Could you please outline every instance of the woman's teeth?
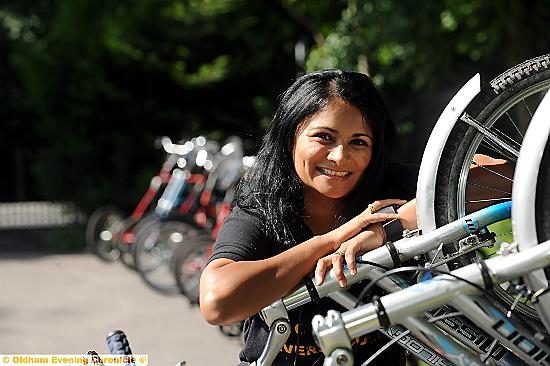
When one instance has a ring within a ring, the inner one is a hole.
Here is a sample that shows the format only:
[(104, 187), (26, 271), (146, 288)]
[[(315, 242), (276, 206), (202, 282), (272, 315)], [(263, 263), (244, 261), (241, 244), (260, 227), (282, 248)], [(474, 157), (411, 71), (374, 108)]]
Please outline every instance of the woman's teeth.
[(341, 177), (343, 177), (351, 173), (349, 172), (341, 172), (328, 169), (324, 168), (320, 168), (321, 172), (325, 173), (324, 174), (336, 176)]

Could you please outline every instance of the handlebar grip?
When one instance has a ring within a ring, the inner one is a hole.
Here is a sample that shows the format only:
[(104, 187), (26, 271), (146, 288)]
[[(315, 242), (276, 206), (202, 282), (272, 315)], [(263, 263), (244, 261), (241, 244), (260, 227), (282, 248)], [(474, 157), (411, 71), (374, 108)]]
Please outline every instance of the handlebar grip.
[(122, 330), (115, 330), (109, 334), (106, 338), (107, 343), (110, 353), (114, 355), (132, 355), (132, 352), (130, 348), (128, 340), (125, 334)]

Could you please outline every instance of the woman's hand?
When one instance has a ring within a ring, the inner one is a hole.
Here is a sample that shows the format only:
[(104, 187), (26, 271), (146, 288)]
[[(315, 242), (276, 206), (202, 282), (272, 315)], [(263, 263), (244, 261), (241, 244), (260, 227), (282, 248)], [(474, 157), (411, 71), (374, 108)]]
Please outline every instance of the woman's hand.
[[(317, 285), (322, 284), (327, 271), (332, 267), (334, 270), (335, 276), (341, 286), (345, 287), (347, 284), (343, 271), (344, 259), (352, 276), (356, 274), (356, 257), (364, 253), (377, 248), (386, 241), (385, 232), (382, 226), (381, 220), (373, 221), (365, 229), (355, 236), (350, 238), (342, 243), (333, 253), (318, 260), (315, 271), (315, 276)], [(416, 215), (416, 199), (410, 201), (398, 200), (387, 200), (377, 201), (373, 203), (375, 210), (393, 204), (401, 205), (398, 209), (398, 215), (394, 215), (391, 219), (395, 218), (399, 219), (404, 229), (412, 230), (417, 228)], [(368, 207), (366, 211), (370, 211)]]
[(318, 260), (315, 271), (315, 277), (317, 285), (321, 285), (324, 281), (326, 273), (332, 266), (335, 276), (341, 287), (345, 287), (347, 282), (343, 272), (344, 259), (352, 276), (356, 274), (356, 256), (381, 246), (385, 241), (385, 232), (380, 222), (369, 225), (366, 229), (347, 241), (341, 244), (339, 248), (333, 253)]
[(365, 210), (355, 217), (337, 228), (325, 234), (324, 234), (332, 243), (332, 250), (335, 251), (345, 242), (351, 239), (367, 228), (370, 225), (374, 223), (388, 221), (398, 217), (395, 213), (382, 213), (377, 211), (384, 207), (392, 205), (404, 205), (407, 201), (399, 199), (386, 199), (373, 202)]

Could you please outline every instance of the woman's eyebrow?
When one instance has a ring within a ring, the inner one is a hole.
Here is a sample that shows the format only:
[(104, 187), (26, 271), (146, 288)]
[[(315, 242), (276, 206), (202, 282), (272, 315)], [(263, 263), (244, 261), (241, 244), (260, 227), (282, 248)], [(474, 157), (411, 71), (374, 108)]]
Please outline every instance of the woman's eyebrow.
[(371, 134), (367, 133), (355, 133), (351, 136), (356, 137), (365, 137), (371, 140), (373, 140), (373, 138)]
[[(339, 131), (330, 127), (324, 126), (316, 126), (312, 128), (313, 130), (322, 129), (327, 130), (336, 134), (340, 133), (339, 132)], [(368, 133), (364, 132), (360, 132), (352, 134), (352, 137), (367, 137), (371, 139), (373, 139), (372, 135)]]

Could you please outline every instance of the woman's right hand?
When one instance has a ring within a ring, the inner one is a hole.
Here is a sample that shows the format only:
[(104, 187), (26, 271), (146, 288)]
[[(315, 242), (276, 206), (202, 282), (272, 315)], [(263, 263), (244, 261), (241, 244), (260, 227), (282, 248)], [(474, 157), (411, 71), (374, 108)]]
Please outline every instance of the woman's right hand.
[[(343, 288), (347, 285), (343, 271), (344, 260), (347, 265), (351, 274), (354, 275), (356, 271), (356, 267), (355, 260), (356, 256), (362, 254), (378, 247), (383, 244), (386, 239), (384, 231), (380, 222), (388, 221), (400, 217), (397, 213), (381, 213), (377, 211), (390, 205), (406, 205), (408, 201), (397, 199), (387, 199), (374, 202), (365, 210), (359, 215), (337, 229), (335, 231), (349, 224), (350, 226), (359, 224), (361, 229), (355, 232), (350, 236), (341, 241), (337, 242), (338, 246), (334, 248), (334, 252), (319, 259), (315, 269), (315, 276), (317, 285), (322, 284), (327, 271), (332, 267), (334, 271), (336, 278)], [(375, 212), (373, 214), (371, 208), (372, 206)]]
[[(405, 204), (408, 201), (400, 199), (386, 199), (375, 201), (369, 205), (365, 210), (355, 217), (327, 234), (328, 235), (332, 236), (333, 246), (333, 251), (336, 251), (341, 245), (341, 244), (355, 236), (370, 225), (374, 223), (388, 221), (397, 218), (398, 215), (394, 213), (382, 213), (377, 211), (383, 208), (392, 205), (396, 205), (400, 206)], [(371, 210), (371, 206), (375, 211)]]

